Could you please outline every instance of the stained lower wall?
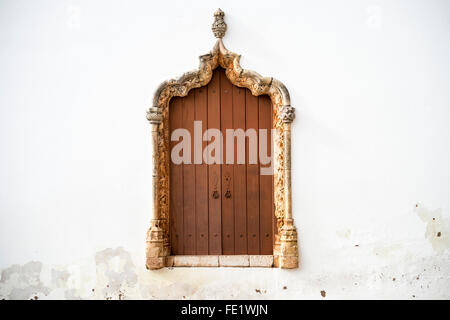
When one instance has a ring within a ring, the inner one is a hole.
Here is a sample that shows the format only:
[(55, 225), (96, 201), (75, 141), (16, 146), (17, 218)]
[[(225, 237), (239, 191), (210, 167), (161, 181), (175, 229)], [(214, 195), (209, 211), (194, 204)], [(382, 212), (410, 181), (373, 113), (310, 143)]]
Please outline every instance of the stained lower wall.
[[(449, 221), (443, 220), (439, 212), (417, 207), (413, 210), (424, 222), (424, 238), (410, 243), (395, 243), (384, 246), (373, 244), (343, 246), (337, 250), (330, 251), (326, 258), (328, 263), (314, 270), (307, 268), (303, 262), (298, 270), (285, 270), (274, 268), (187, 268), (179, 267), (150, 271), (145, 269), (145, 259), (142, 253), (130, 252), (121, 247), (105, 249), (97, 252), (87, 259), (75, 261), (68, 265), (52, 265), (37, 261), (31, 261), (22, 265), (13, 265), (2, 270), (0, 281), (0, 299), (264, 299), (450, 299), (450, 245), (448, 238), (450, 234)], [(338, 233), (338, 237), (350, 237), (350, 231)]]
[(14, 265), (3, 270), (0, 282), (0, 299), (162, 299), (449, 299), (448, 289), (450, 284), (448, 269), (449, 256), (415, 259), (411, 257), (402, 262), (382, 266), (353, 269), (345, 272), (333, 270), (321, 273), (258, 268), (170, 268), (149, 272), (142, 267), (142, 259), (132, 259), (132, 255), (122, 248), (100, 250), (92, 259), (65, 266), (53, 266), (34, 261), (21, 265)]

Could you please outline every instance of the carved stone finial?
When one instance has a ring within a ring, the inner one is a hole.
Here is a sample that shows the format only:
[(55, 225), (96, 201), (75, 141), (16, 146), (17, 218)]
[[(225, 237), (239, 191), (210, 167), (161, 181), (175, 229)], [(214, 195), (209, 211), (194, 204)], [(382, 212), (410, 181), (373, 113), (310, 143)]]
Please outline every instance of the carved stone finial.
[(227, 29), (227, 25), (224, 21), (224, 12), (219, 8), (214, 14), (214, 18), (215, 18), (214, 22), (212, 25), (212, 30), (214, 34), (215, 37), (220, 39), (223, 38)]
[(147, 120), (152, 124), (160, 124), (162, 120), (162, 112), (160, 108), (155, 107), (151, 107), (147, 112)]
[(282, 106), (280, 117), (283, 122), (285, 123), (289, 123), (293, 121), (295, 117), (295, 108), (289, 105), (284, 105), (286, 106)]

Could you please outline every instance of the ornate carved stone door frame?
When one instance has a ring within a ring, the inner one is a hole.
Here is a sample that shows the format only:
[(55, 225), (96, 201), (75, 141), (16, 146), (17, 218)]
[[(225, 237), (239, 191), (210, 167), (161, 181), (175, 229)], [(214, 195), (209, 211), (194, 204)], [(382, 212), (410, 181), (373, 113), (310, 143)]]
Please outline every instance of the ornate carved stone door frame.
[(227, 50), (222, 41), (227, 27), (224, 21), (224, 13), (219, 8), (214, 14), (215, 19), (212, 29), (217, 41), (210, 53), (200, 56), (200, 64), (198, 69), (184, 74), (179, 78), (166, 81), (159, 86), (154, 95), (153, 105), (146, 113), (152, 129), (153, 167), (153, 214), (150, 227), (147, 233), (146, 260), (146, 268), (151, 269), (157, 269), (167, 266), (171, 266), (170, 258), (171, 253), (169, 237), (169, 194), (170, 190), (169, 181), (169, 163), (170, 159), (169, 150), (169, 102), (172, 97), (185, 97), (191, 89), (205, 86), (210, 82), (214, 69), (220, 66), (226, 70), (226, 76), (234, 85), (250, 89), (251, 93), (256, 96), (267, 94), (271, 99), (273, 106), (273, 127), (283, 134), (275, 135), (274, 148), (274, 201), (278, 232), (274, 243), (274, 266), (282, 268), (298, 268), (298, 256), (297, 233), (292, 217), (291, 174), (291, 124), (295, 116), (295, 110), (290, 104), (290, 97), (287, 89), (281, 82), (271, 77), (262, 77), (257, 73), (240, 67), (240, 55)]

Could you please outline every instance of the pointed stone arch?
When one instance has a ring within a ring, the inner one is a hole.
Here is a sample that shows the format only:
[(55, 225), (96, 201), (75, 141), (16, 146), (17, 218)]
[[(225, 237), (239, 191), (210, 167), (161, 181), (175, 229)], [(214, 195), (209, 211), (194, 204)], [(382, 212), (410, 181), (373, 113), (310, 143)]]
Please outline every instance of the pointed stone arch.
[(227, 77), (234, 85), (249, 89), (254, 96), (269, 95), (273, 105), (273, 126), (279, 133), (274, 140), (274, 196), (275, 214), (277, 221), (278, 234), (274, 246), (274, 266), (284, 268), (298, 268), (298, 258), (297, 232), (292, 219), (291, 172), (291, 124), (295, 117), (295, 110), (291, 105), (289, 93), (286, 87), (278, 80), (271, 77), (264, 77), (253, 71), (243, 69), (240, 65), (240, 55), (226, 49), (222, 40), (226, 30), (226, 25), (223, 19), (224, 14), (220, 9), (214, 14), (215, 21), (212, 27), (214, 34), (218, 39), (211, 52), (199, 57), (200, 63), (198, 69), (185, 73), (181, 77), (162, 82), (154, 94), (153, 105), (147, 112), (147, 117), (152, 127), (153, 165), (153, 214), (150, 227), (147, 233), (146, 262), (147, 269), (157, 269), (171, 265), (171, 253), (169, 237), (169, 202), (170, 182), (169, 159), (169, 104), (172, 97), (185, 97), (191, 89), (202, 87), (209, 83), (216, 68), (220, 66), (224, 69)]

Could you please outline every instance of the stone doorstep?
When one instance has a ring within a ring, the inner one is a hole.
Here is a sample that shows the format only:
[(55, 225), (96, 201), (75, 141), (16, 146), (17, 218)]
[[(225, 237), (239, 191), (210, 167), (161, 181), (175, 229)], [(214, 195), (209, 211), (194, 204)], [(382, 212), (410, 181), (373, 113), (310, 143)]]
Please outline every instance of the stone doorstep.
[(168, 266), (179, 267), (264, 267), (268, 268), (273, 267), (274, 260), (272, 255), (198, 255), (192, 256), (186, 255), (168, 256)]
[(175, 267), (219, 267), (218, 256), (201, 255), (197, 256), (177, 255), (178, 256), (174, 256), (173, 265)]
[(250, 267), (273, 267), (273, 263), (274, 259), (273, 255), (250, 255), (249, 257)]
[(222, 267), (249, 267), (250, 265), (249, 260), (249, 256), (247, 255), (222, 255), (220, 256), (219, 257), (219, 265)]

